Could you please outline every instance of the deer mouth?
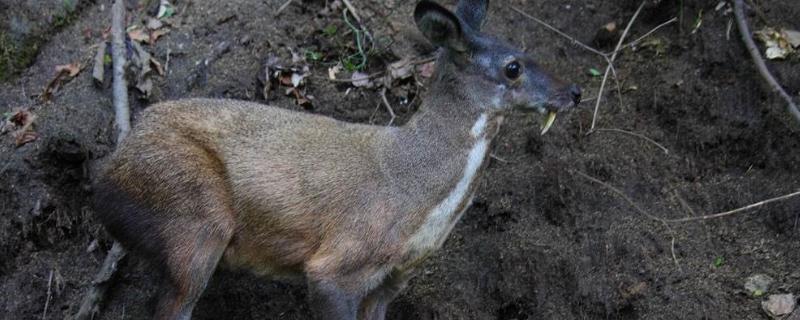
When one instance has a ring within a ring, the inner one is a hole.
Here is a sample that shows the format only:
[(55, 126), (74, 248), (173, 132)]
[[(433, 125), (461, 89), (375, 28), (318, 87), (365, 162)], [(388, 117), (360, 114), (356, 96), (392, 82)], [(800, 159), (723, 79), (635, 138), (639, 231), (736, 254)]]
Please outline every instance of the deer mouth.
[(542, 119), (541, 131), (541, 135), (546, 134), (550, 129), (554, 123), (558, 112), (562, 112), (568, 110), (577, 106), (577, 101), (569, 99), (564, 99), (556, 98), (546, 104), (543, 108), (539, 108), (540, 113), (547, 115)]

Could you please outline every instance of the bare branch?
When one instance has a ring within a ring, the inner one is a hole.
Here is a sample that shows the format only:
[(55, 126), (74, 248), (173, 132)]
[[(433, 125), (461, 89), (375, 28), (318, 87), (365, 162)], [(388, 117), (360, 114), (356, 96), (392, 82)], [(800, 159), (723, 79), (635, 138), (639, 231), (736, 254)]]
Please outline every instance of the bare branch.
[[(126, 49), (125, 19), (126, 13), (124, 0), (115, 0), (112, 9), (112, 51), (113, 73), (113, 100), (117, 132), (117, 146), (127, 137), (130, 130), (130, 114), (127, 90), (127, 83), (125, 79)], [(126, 252), (120, 243), (115, 241), (108, 253), (99, 272), (96, 276), (89, 290), (84, 298), (74, 320), (84, 320), (93, 319), (95, 314), (99, 312), (99, 306), (111, 284), (110, 280), (114, 275), (121, 260), (126, 256)]]
[(679, 219), (674, 219), (666, 220), (664, 221), (672, 223), (681, 222), (685, 222), (711, 219), (723, 217), (735, 214), (740, 212), (757, 208), (770, 203), (785, 200), (800, 195), (800, 189), (799, 191), (785, 195), (768, 199), (751, 204), (746, 206), (731, 210), (714, 214), (699, 216), (688, 217)]
[(633, 132), (620, 129), (610, 128), (599, 128), (595, 131), (617, 132), (626, 134), (638, 137), (651, 143), (661, 149), (665, 154), (669, 154), (669, 150), (665, 147), (656, 141), (645, 136), (644, 135)]
[(617, 56), (621, 49), (625, 39), (635, 21), (646, 3), (647, 2), (643, 1), (638, 8), (632, 17), (629, 21), (619, 41), (608, 62), (608, 65), (605, 72), (598, 95), (598, 98), (596, 102), (592, 120), (591, 125), (589, 129), (589, 133), (593, 133), (596, 123), (597, 115), (602, 98), (603, 92), (608, 75)]
[(127, 80), (125, 80), (126, 48), (125, 18), (126, 14), (124, 1), (116, 0), (112, 7), (112, 25), (111, 29), (112, 37), (113, 88), (113, 99), (117, 132), (117, 144), (119, 144), (127, 135), (130, 130), (130, 114), (128, 104)]
[(561, 36), (569, 40), (574, 44), (579, 46), (591, 52), (606, 58), (607, 54), (600, 51), (592, 47), (581, 42), (565, 33), (545, 22), (533, 16), (528, 14), (514, 6), (511, 6), (511, 9), (522, 15), (527, 18), (532, 20), (537, 23), (555, 32)]

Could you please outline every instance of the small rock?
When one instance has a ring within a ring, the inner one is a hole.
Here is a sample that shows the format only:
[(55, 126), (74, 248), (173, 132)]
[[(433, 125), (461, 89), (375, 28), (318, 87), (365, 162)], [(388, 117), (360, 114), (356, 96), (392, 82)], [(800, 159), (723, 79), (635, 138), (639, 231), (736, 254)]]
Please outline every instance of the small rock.
[(781, 319), (785, 316), (791, 313), (794, 309), (796, 305), (796, 300), (793, 294), (776, 294), (769, 296), (768, 300), (762, 302), (762, 307), (767, 314), (774, 319)]
[(757, 297), (761, 296), (768, 292), (770, 285), (775, 281), (770, 277), (763, 274), (756, 274), (749, 277), (746, 282), (744, 286), (749, 295)]

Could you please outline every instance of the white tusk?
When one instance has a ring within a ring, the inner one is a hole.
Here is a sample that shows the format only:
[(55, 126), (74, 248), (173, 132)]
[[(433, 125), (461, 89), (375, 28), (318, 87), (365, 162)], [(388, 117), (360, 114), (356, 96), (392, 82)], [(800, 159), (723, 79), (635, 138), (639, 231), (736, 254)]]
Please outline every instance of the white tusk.
[(544, 123), (541, 133), (541, 135), (543, 135), (548, 132), (554, 122), (556, 118), (556, 112), (554, 111), (550, 111), (547, 118)]

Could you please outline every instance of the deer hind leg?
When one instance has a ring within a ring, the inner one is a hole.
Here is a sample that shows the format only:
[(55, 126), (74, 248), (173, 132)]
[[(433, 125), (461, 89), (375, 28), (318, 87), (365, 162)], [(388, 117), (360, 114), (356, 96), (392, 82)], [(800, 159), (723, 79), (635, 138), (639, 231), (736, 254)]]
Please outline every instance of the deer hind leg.
[(195, 221), (187, 228), (181, 228), (177, 231), (182, 234), (169, 243), (164, 263), (166, 280), (162, 286), (154, 319), (165, 320), (186, 320), (190, 319), (194, 307), (208, 283), (215, 270), (220, 259), (231, 238), (231, 232), (211, 223), (205, 224)]

